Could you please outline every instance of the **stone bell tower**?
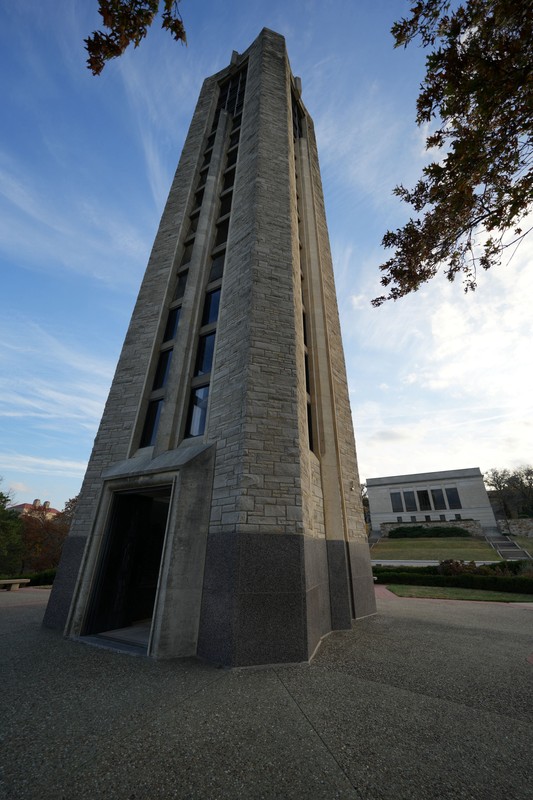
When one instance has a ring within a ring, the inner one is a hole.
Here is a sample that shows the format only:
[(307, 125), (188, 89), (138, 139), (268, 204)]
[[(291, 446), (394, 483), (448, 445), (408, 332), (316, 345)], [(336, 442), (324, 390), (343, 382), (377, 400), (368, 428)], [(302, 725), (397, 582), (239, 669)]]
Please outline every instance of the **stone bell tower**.
[(204, 82), (138, 297), (81, 492), (77, 511), (45, 617), (45, 625), (64, 628), (67, 636), (127, 648), (137, 648), (158, 659), (195, 655), (229, 666), (306, 662), (329, 631), (350, 628), (353, 620), (376, 612), (360, 491), (342, 345), (313, 123), (302, 102), (300, 81), (292, 75), (282, 36), (265, 29), (244, 54), (234, 52), (229, 66)]

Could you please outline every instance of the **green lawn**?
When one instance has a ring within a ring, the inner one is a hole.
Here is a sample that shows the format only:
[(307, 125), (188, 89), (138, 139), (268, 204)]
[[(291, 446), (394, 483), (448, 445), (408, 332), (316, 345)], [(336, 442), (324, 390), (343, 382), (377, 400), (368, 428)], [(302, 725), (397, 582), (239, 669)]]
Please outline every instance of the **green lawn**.
[(533, 602), (533, 595), (529, 594), (523, 594), (470, 589), (455, 587), (431, 587), (408, 585), (402, 585), (390, 584), (385, 587), (400, 597), (466, 600), (501, 602)]
[(483, 540), (475, 538), (436, 538), (402, 539), (393, 540), (386, 538), (381, 540), (370, 549), (371, 560), (408, 559), (406, 560), (441, 560), (452, 559), (468, 561), (473, 560), (480, 560), (495, 561), (500, 560), (495, 550)]

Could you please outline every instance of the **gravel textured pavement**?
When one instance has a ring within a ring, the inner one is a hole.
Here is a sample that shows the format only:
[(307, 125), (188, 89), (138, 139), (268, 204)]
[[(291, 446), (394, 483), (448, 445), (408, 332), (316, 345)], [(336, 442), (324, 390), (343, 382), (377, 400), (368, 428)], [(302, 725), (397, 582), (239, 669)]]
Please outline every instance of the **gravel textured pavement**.
[(36, 588), (0, 593), (0, 705), (2, 800), (151, 800), (175, 798), (182, 800), (278, 799), (451, 800), (530, 800), (533, 795), (533, 605), (402, 599), (377, 586), (379, 614), (356, 623), (352, 631), (332, 634), (324, 641), (312, 665), (228, 671), (193, 660), (160, 662), (64, 640), (60, 634), (40, 627), (49, 590)]

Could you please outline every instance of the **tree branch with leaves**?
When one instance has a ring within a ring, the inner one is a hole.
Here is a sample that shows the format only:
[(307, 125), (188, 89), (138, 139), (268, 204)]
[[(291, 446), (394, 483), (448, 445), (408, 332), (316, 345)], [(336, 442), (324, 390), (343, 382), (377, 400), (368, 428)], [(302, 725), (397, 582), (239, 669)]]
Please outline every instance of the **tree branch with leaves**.
[(101, 73), (107, 61), (121, 55), (131, 43), (136, 48), (144, 38), (162, 6), (162, 28), (169, 31), (174, 39), (186, 43), (186, 34), (178, 7), (179, 0), (99, 0), (99, 12), (102, 17), (104, 26), (110, 32), (95, 31), (91, 36), (84, 40), (88, 54), (87, 64), (94, 76)]
[(423, 169), (422, 177), (411, 191), (398, 185), (393, 192), (413, 208), (419, 216), (411, 219), (401, 228), (385, 233), (383, 247), (395, 249), (394, 255), (381, 266), (381, 283), (389, 292), (371, 301), (375, 307), (390, 299), (396, 300), (418, 289), (442, 268), (450, 282), (461, 274), (465, 291), (476, 290), (478, 270), (500, 265), (504, 250), (511, 254), (532, 228), (524, 224), (533, 202), (533, 0), (468, 0), (458, 5), (450, 0), (420, 0), (411, 4), (410, 17), (396, 22), (392, 29), (396, 47), (405, 47), (418, 38), (423, 47), (433, 48), (426, 60), (426, 74), (417, 102), (417, 124), (437, 126), (426, 139), (426, 149), (437, 151), (438, 158)]

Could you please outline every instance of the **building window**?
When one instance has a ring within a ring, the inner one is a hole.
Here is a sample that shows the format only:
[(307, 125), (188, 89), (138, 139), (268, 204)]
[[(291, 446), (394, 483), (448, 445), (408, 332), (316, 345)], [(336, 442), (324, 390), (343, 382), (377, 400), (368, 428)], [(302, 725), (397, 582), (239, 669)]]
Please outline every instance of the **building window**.
[(405, 505), (405, 510), (409, 512), (418, 510), (416, 503), (415, 495), (414, 491), (407, 490), (403, 492), (403, 496)]
[(403, 520), (402, 516), (397, 516), (396, 520), (398, 523), (402, 523), (403, 521)]
[(410, 519), (411, 522), (416, 522), (417, 520), (416, 516), (411, 516)]
[(223, 217), (230, 213), (232, 201), (232, 193), (223, 196), (220, 204), (219, 217)]
[(222, 278), (224, 268), (225, 258), (225, 252), (212, 257), (210, 271), (209, 275), (208, 282), (211, 283)]
[(231, 170), (224, 175), (224, 179), (222, 189), (223, 192), (229, 189), (234, 186), (235, 180), (235, 169)]
[(431, 519), (430, 515), (425, 515), (425, 521), (430, 523)]
[(461, 514), (456, 514), (454, 515), (455, 519), (456, 520), (460, 520), (462, 519)]
[(214, 352), (215, 333), (210, 333), (204, 336), (200, 336), (197, 353), (194, 376), (198, 376), (207, 374), (211, 372)]
[(444, 514), (443, 514), (439, 515), (440, 522), (441, 521), (445, 521), (446, 518)]
[(200, 189), (202, 190), (197, 191), (195, 195), (195, 197), (193, 209), (194, 211), (198, 210), (201, 206), (203, 199), (204, 193), (204, 189)]
[(446, 509), (446, 507), (443, 490), (439, 488), (440, 489), (431, 489), (431, 494), (433, 502), (433, 506), (435, 510), (442, 510)]
[(292, 108), (293, 130), (293, 135), (294, 139), (302, 138), (303, 116), (299, 104), (294, 94), (292, 96)]
[(187, 264), (191, 260), (193, 249), (194, 242), (193, 242), (191, 243), (190, 243), (185, 246), (181, 261), (181, 265)]
[(390, 496), (391, 500), (392, 508), (393, 512), (403, 512), (404, 510), (402, 501), (402, 497), (400, 492), (391, 492)]
[(234, 149), (228, 153), (227, 161), (226, 164), (226, 168), (229, 168), (235, 165), (237, 160), (237, 149)]
[(181, 306), (179, 306), (170, 310), (168, 316), (166, 325), (163, 337), (163, 341), (166, 342), (174, 339), (176, 335), (177, 330), (181, 311)]
[(206, 425), (207, 409), (209, 393), (209, 385), (192, 389), (187, 418), (185, 437), (193, 437), (203, 435)]
[(420, 511), (430, 511), (431, 507), (428, 490), (418, 490), (417, 492), (419, 507)]
[(450, 509), (461, 509), (462, 507), (459, 496), (458, 490), (455, 488), (446, 488), (445, 490), (448, 503)]
[(159, 421), (163, 405), (163, 399), (157, 399), (149, 402), (143, 430), (140, 443), (140, 447), (145, 447), (152, 446), (155, 442)]
[(178, 274), (178, 280), (174, 297), (174, 301), (183, 298), (188, 275), (188, 270), (185, 270)]
[(223, 222), (219, 223), (216, 227), (215, 248), (223, 244), (227, 241), (229, 229), (229, 218), (226, 218)]
[(159, 357), (153, 384), (152, 389), (154, 391), (162, 388), (165, 386), (169, 371), (172, 354), (172, 349), (161, 351)]
[(206, 294), (201, 324), (203, 326), (217, 322), (218, 317), (221, 293), (221, 289), (219, 288)]

